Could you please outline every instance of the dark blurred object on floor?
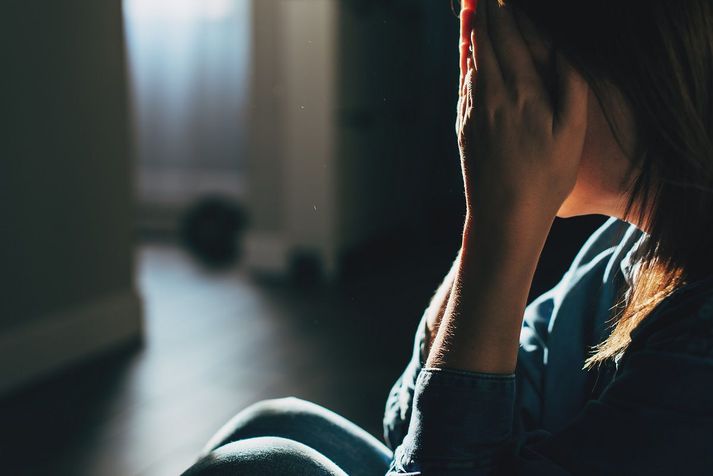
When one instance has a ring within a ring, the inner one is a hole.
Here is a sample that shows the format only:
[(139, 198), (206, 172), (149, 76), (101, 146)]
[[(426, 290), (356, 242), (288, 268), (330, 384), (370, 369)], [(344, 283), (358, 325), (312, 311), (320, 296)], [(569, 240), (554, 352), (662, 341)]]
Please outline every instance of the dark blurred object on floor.
[(214, 267), (224, 267), (228, 266), (238, 259), (241, 253), (240, 240), (247, 224), (247, 217), (242, 206), (230, 199), (218, 196), (204, 197), (188, 209), (183, 219), (181, 230), (181, 237), (190, 252), (206, 265)]

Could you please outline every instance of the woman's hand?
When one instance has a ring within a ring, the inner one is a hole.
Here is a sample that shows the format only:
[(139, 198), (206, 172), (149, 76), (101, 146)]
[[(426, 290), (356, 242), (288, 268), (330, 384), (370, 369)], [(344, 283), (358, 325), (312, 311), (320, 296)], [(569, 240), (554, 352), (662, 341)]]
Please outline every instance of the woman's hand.
[[(554, 217), (575, 184), (586, 130), (588, 88), (583, 79), (558, 56), (557, 63), (558, 80), (553, 93), (548, 90), (536, 69), (528, 46), (511, 11), (494, 0), (479, 0), (469, 49), (474, 51), (466, 57), (457, 125), (468, 211), (458, 267), (445, 311), (426, 363), (428, 367), (447, 368), (479, 372), (508, 374), (514, 372), (523, 313), (537, 262)], [(462, 24), (466, 29), (473, 23), (471, 10), (465, 8)]]
[(461, 22), (461, 68), (465, 64), (456, 124), (469, 216), (485, 213), (493, 218), (511, 213), (553, 218), (575, 184), (586, 131), (588, 86), (584, 80), (560, 55), (556, 56), (557, 81), (553, 92), (548, 90), (536, 69), (529, 47), (510, 8), (499, 4), (498, 0), (480, 0), (475, 13), (472, 3), (464, 3)]

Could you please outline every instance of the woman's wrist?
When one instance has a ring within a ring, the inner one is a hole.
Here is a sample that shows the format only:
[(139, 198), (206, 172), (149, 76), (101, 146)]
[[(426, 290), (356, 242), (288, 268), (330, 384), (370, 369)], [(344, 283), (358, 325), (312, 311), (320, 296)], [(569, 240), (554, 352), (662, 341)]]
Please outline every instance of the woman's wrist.
[(468, 217), (465, 225), (460, 262), (449, 304), (428, 360), (428, 366), (488, 373), (509, 373), (514, 370), (522, 318), (533, 275), (553, 218), (512, 214), (499, 221), (482, 214)]
[(532, 207), (523, 206), (513, 207), (508, 210), (487, 210), (469, 209), (466, 214), (462, 239), (461, 259), (472, 259), (474, 254), (486, 255), (499, 264), (504, 260), (513, 259), (521, 260), (529, 257), (537, 261), (543, 245), (549, 233), (557, 213)]
[(445, 312), (456, 275), (460, 266), (460, 261), (461, 251), (460, 249), (450, 268), (430, 302), (426, 314), (425, 339), (425, 348), (427, 353), (431, 346), (437, 334), (439, 326)]

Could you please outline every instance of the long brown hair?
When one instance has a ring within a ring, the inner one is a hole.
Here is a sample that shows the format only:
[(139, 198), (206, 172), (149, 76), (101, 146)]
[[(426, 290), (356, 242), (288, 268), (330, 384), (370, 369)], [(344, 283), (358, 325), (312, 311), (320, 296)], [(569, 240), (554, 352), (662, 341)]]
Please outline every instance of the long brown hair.
[(627, 299), (617, 310), (614, 329), (608, 339), (597, 347), (586, 365), (591, 366), (621, 354), (630, 343), (630, 334), (660, 302), (681, 286), (711, 274), (713, 267), (713, 0), (601, 0), (594, 2), (567, 0), (510, 0), (514, 7), (522, 10), (585, 77), (600, 101), (616, 136), (617, 132), (607, 107), (606, 91), (613, 87), (620, 93), (632, 112), (636, 130), (636, 150), (630, 154), (632, 169), (637, 171), (630, 193), (629, 214), (638, 213), (637, 220), (647, 222), (648, 237), (638, 252), (639, 266)]

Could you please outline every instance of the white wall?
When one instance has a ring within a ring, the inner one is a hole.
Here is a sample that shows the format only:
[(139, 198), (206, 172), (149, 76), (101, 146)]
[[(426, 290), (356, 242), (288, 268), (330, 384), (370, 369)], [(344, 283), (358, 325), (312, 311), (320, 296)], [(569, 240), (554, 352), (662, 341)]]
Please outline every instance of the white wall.
[(247, 239), (246, 256), (249, 266), (259, 271), (285, 272), (292, 252), (308, 252), (320, 259), (328, 276), (337, 273), (342, 254), (411, 221), (428, 180), (416, 155), (423, 152), (427, 120), (421, 113), (423, 101), (418, 58), (421, 35), (422, 5), (402, 0), (387, 3), (331, 0), (254, 0), (250, 125), (249, 207), (253, 228)]
[(335, 272), (337, 247), (336, 236), (336, 214), (340, 212), (335, 193), (337, 156), (335, 152), (336, 140), (336, 70), (334, 61), (337, 53), (336, 36), (337, 4), (331, 0), (283, 0), (278, 8), (282, 12), (284, 31), (281, 49), (287, 77), (282, 105), (284, 121), (285, 184), (284, 197), (286, 208), (285, 230), (291, 248), (297, 250), (318, 251), (327, 275)]
[(254, 3), (254, 54), (251, 99), (249, 189), (249, 211), (252, 221), (252, 229), (246, 239), (246, 258), (251, 268), (261, 271), (284, 273), (291, 253), (297, 251), (313, 252), (320, 258), (328, 274), (334, 272), (336, 251), (335, 232), (337, 209), (334, 196), (335, 166), (335, 76), (337, 2), (330, 0), (265, 0)]
[(8, 39), (2, 46), (4, 90), (10, 92), (2, 106), (9, 121), (4, 124), (0, 169), (0, 393), (14, 389), (61, 368), (137, 338), (141, 335), (141, 305), (133, 284), (133, 212), (131, 204), (131, 164), (127, 126), (124, 55), (120, 0), (95, 1), (78, 0), (26, 2), (13, 0), (4, 6), (1, 27)]

